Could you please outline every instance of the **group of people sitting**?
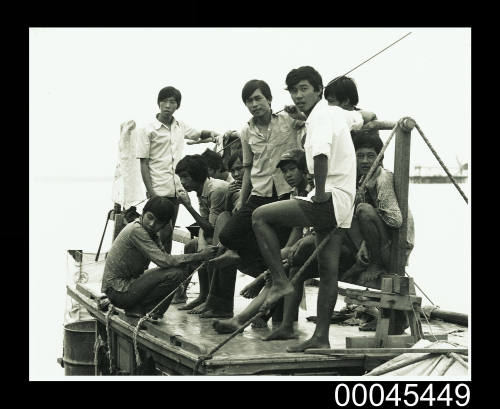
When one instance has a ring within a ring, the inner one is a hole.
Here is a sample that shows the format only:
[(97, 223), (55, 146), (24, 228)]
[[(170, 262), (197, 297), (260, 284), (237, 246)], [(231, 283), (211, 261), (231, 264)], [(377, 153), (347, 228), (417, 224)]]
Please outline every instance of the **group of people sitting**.
[[(358, 108), (358, 93), (354, 81), (346, 76), (335, 78), (324, 88), (321, 76), (313, 67), (304, 66), (289, 71), (285, 81), (294, 104), (275, 114), (271, 108), (272, 94), (268, 84), (261, 80), (249, 80), (242, 89), (242, 99), (252, 116), (239, 133), (232, 131), (222, 135), (212, 131), (197, 131), (172, 116), (181, 104), (181, 93), (173, 87), (162, 88), (158, 96), (159, 113), (155, 121), (138, 132), (137, 157), (141, 164), (141, 173), (149, 198), (140, 216), (126, 225), (116, 237), (106, 259), (102, 290), (114, 305), (125, 309), (128, 315), (142, 316), (164, 301), (155, 311), (153, 319), (161, 319), (172, 301), (182, 311), (213, 319), (213, 328), (219, 333), (231, 333), (259, 312), (263, 313), (257, 326), (264, 326), (270, 318), (279, 323), (264, 340), (290, 339), (296, 337), (294, 327), (306, 280), (319, 277), (316, 329), (311, 338), (288, 348), (289, 352), (300, 352), (310, 348), (329, 348), (330, 320), (337, 300), (339, 280), (371, 287), (388, 270), (392, 232), (400, 227), (403, 221), (395, 193), (392, 173), (383, 168), (381, 159), (368, 181), (364, 180), (384, 145), (376, 130), (363, 130), (363, 125), (375, 119), (375, 114)], [(190, 228), (193, 238), (184, 246), (184, 254), (172, 255), (172, 231), (176, 221), (179, 205), (183, 205), (196, 221)], [(244, 310), (234, 316), (234, 297), (237, 269), (255, 279), (240, 292), (245, 298), (254, 298)], [(201, 155), (182, 155), (185, 138), (191, 143), (215, 142), (225, 150), (223, 155), (208, 149)], [(198, 267), (199, 296), (187, 304), (187, 285), (179, 285)], [(413, 247), (413, 218), (408, 212), (407, 254)], [(188, 192), (196, 192), (200, 212), (193, 207)], [(176, 289), (175, 298), (164, 299)], [(151, 261), (159, 267), (148, 269)], [(312, 258), (306, 269), (300, 268)]]

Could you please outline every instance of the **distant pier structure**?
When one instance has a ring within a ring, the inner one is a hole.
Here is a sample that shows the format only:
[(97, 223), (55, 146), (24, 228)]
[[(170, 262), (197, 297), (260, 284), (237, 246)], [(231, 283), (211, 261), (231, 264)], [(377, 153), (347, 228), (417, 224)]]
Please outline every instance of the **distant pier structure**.
[[(412, 174), (409, 175), (410, 183), (426, 184), (437, 183), (452, 183), (447, 175), (443, 171), (440, 167), (425, 166), (415, 165)], [(468, 165), (469, 164), (465, 163), (456, 168), (450, 168), (450, 172), (457, 183), (466, 183), (468, 176)]]

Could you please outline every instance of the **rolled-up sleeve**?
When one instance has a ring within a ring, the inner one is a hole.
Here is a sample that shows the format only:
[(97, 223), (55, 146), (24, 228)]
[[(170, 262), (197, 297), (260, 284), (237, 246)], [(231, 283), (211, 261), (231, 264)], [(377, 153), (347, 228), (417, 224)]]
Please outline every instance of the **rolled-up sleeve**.
[(344, 110), (345, 117), (347, 121), (349, 129), (352, 130), (360, 130), (362, 127), (364, 123), (362, 115), (359, 112), (355, 111), (350, 111)]
[(382, 171), (377, 180), (377, 202), (376, 206), (378, 214), (389, 227), (394, 228), (400, 228), (402, 224), (402, 215), (394, 189), (393, 173)]
[(314, 124), (308, 128), (307, 133), (309, 142), (307, 143), (311, 148), (312, 157), (323, 155), (330, 159), (332, 139), (336, 133), (335, 123), (333, 115), (326, 113), (322, 113), (322, 115), (315, 118)]
[(136, 148), (136, 158), (150, 158), (150, 138), (149, 131), (143, 128), (137, 131)]
[(184, 134), (184, 138), (187, 139), (194, 140), (198, 140), (200, 136), (200, 132), (197, 129), (193, 128), (187, 124), (182, 122), (180, 122), (180, 124)]

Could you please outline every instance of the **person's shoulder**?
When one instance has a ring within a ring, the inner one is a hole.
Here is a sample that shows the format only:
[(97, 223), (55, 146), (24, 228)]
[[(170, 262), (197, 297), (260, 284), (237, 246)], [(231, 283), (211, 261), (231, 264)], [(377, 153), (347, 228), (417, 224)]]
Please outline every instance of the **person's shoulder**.
[(211, 181), (212, 191), (219, 190), (226, 190), (229, 184), (230, 183), (224, 180), (213, 178), (211, 178)]
[(147, 231), (144, 229), (138, 219), (135, 220), (127, 224), (123, 229), (123, 230), (128, 229), (126, 230), (129, 235), (142, 236), (144, 237), (148, 235)]

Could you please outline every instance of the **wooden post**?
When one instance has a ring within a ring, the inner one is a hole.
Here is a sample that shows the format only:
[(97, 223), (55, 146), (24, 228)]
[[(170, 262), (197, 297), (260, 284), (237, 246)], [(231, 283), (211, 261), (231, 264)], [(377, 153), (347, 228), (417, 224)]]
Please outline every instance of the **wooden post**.
[(406, 252), (407, 232), (408, 198), (410, 153), (411, 131), (415, 125), (415, 121), (409, 117), (405, 117), (399, 121), (395, 136), (394, 182), (395, 192), (402, 215), (403, 221), (402, 225), (398, 230), (393, 233), (391, 249), (390, 274), (405, 275)]
[(124, 226), (123, 218), (124, 219), (122, 212), (121, 214), (121, 208), (120, 204), (115, 203), (114, 208), (113, 215), (114, 221), (113, 242), (117, 236)]

